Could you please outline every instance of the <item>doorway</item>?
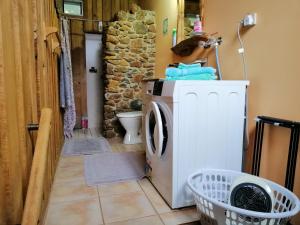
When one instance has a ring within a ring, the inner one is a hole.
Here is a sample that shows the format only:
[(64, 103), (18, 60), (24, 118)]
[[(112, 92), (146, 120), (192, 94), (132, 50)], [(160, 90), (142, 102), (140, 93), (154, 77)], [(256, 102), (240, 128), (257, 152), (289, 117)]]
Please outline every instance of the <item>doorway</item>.
[(103, 111), (104, 85), (103, 81), (102, 58), (103, 45), (102, 44), (102, 34), (90, 34), (86, 33), (85, 36), (86, 73), (87, 89), (87, 110), (88, 128), (95, 128), (99, 129), (100, 133), (102, 133)]

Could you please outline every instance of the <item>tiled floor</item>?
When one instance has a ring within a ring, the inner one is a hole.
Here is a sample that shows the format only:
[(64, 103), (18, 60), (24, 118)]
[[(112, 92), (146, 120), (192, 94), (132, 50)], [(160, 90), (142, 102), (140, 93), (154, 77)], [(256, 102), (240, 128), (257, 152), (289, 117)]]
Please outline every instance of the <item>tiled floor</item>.
[[(110, 184), (104, 184), (97, 187), (90, 187), (85, 184), (83, 166), (84, 160), (84, 156), (65, 156), (60, 158), (49, 203), (44, 225), (98, 225), (102, 224), (111, 225), (175, 225), (195, 221), (198, 219), (198, 215), (194, 207), (178, 210), (171, 210), (151, 184), (147, 179)], [(143, 145), (123, 145), (120, 139), (110, 140), (112, 149), (117, 152), (126, 151), (144, 151)], [(96, 135), (91, 132), (85, 134), (94, 136)], [(76, 134), (77, 137), (83, 134)]]

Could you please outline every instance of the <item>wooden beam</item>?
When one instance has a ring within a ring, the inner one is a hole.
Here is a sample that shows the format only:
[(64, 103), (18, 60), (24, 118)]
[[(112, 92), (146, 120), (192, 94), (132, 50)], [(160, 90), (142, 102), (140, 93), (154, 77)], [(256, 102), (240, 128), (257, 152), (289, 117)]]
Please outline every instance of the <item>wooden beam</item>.
[(44, 108), (42, 111), (41, 116), (38, 133), (34, 156), (31, 170), (29, 184), (26, 198), (25, 205), (22, 222), (22, 225), (36, 225), (38, 222), (41, 210), (41, 206), (43, 194), (44, 182), (45, 178), (46, 166), (48, 151), (47, 153), (48, 147), (50, 134), (52, 115), (52, 110), (49, 108)]

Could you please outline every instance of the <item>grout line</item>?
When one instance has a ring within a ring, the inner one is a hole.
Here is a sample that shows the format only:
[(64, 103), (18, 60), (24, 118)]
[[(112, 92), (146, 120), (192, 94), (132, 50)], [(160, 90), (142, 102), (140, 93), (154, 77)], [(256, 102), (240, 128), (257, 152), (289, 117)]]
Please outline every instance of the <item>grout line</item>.
[[(141, 190), (135, 191), (130, 192), (126, 193), (113, 194), (101, 196), (104, 197), (108, 197), (121, 196), (128, 195), (136, 193), (144, 194), (145, 196), (149, 201), (155, 212), (155, 215), (142, 216), (142, 217), (131, 218), (119, 221), (112, 222), (110, 223), (121, 222), (125, 222), (133, 220), (136, 220), (149, 217), (156, 216), (157, 216), (157, 213), (151, 202), (146, 195), (139, 183), (136, 181)], [(101, 197), (99, 190), (99, 185), (97, 185), (97, 190), (99, 198), (100, 205), (102, 216), (104, 223), (104, 225), (106, 224), (104, 220), (104, 215), (102, 210), (101, 199), (100, 201)]]
[[(142, 189), (141, 191), (139, 190), (135, 191), (131, 191), (124, 193), (116, 193), (105, 195), (101, 195), (99, 191), (99, 196), (102, 197), (114, 197), (118, 196), (118, 197), (126, 195), (131, 195), (135, 193), (145, 194), (144, 193)], [(123, 181), (115, 183), (116, 184), (120, 183), (129, 182), (127, 181)], [(98, 185), (99, 186), (102, 184)]]
[(129, 222), (130, 221), (137, 220), (145, 218), (147, 218), (155, 216), (156, 215), (148, 215), (150, 216), (146, 216), (135, 218), (127, 219), (120, 221), (111, 222), (111, 223), (109, 224), (114, 223)]
[(150, 199), (144, 190), (141, 184), (139, 183), (141, 182), (137, 182), (140, 187), (142, 190), (144, 194), (150, 203), (157, 215), (162, 223), (162, 224), (166, 225), (165, 224), (162, 219), (159, 213)]
[(66, 200), (60, 201), (48, 202), (50, 203), (49, 206), (52, 205), (58, 205), (72, 203), (80, 202), (82, 201), (96, 199), (94, 198), (99, 196), (88, 196), (90, 197), (86, 197), (77, 199)]
[(102, 217), (102, 221), (104, 225), (105, 225), (104, 215), (103, 212), (100, 198), (100, 194), (98, 188), (98, 184), (96, 187), (98, 195), (98, 199), (100, 208), (100, 213)]

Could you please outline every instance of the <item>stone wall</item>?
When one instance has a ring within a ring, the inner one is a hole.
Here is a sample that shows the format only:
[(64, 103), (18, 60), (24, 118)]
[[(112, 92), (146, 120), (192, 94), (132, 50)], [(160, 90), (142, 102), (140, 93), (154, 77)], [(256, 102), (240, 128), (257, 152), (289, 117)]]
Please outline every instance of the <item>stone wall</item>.
[(155, 13), (151, 11), (142, 10), (138, 7), (135, 7), (134, 12), (130, 12), (120, 11), (117, 15), (117, 21), (110, 23), (106, 33), (106, 42), (104, 61), (105, 59), (106, 73), (105, 98), (104, 109), (104, 135), (109, 138), (123, 135), (124, 131), (117, 118), (116, 113), (120, 112), (135, 111), (130, 108), (130, 103), (134, 100), (141, 99), (141, 81), (145, 78), (151, 78), (154, 76), (155, 56), (155, 40), (156, 34)]

